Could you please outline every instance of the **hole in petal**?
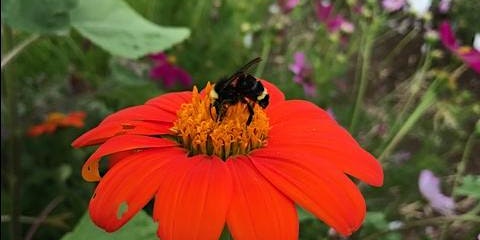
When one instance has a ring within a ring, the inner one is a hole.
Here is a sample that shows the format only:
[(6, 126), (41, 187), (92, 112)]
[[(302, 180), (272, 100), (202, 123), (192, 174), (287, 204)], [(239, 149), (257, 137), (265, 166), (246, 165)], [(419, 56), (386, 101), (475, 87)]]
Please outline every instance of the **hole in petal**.
[(120, 220), (124, 214), (128, 211), (128, 203), (125, 201), (121, 203), (118, 208), (117, 213), (117, 219), (119, 219)]

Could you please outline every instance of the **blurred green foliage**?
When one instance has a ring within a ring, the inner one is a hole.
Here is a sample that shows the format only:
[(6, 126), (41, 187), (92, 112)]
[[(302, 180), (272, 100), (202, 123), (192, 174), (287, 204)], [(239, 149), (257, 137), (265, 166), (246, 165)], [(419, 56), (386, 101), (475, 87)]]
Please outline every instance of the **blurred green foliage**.
[[(83, 230), (88, 219), (84, 214), (94, 186), (83, 181), (80, 175), (81, 166), (93, 149), (72, 149), (69, 143), (83, 132), (95, 126), (108, 114), (125, 107), (140, 104), (152, 97), (170, 91), (191, 89), (191, 85), (166, 88), (161, 82), (152, 80), (148, 74), (153, 64), (148, 55), (163, 50), (174, 59), (174, 64), (186, 70), (199, 88), (228, 74), (254, 57), (261, 56), (263, 61), (256, 70), (256, 76), (272, 81), (282, 89), (288, 99), (302, 98), (332, 110), (337, 121), (347, 128), (352, 121), (352, 114), (360, 86), (362, 67), (368, 67), (363, 80), (368, 82), (360, 108), (356, 130), (351, 133), (369, 152), (382, 159), (385, 170), (385, 185), (381, 188), (371, 188), (360, 185), (366, 199), (369, 211), (363, 227), (352, 239), (364, 239), (386, 231), (383, 239), (436, 239), (441, 237), (443, 222), (435, 222), (432, 235), (417, 221), (439, 217), (417, 191), (418, 174), (423, 169), (430, 169), (440, 175), (445, 194), (458, 193), (457, 215), (478, 211), (478, 185), (480, 166), (478, 136), (473, 138), (471, 154), (465, 156), (466, 143), (478, 123), (480, 114), (480, 79), (477, 73), (467, 67), (436, 40), (426, 41), (424, 37), (427, 31), (435, 28), (441, 20), (448, 19), (454, 24), (460, 41), (469, 46), (475, 33), (479, 32), (479, 2), (466, 0), (453, 1), (451, 12), (439, 14), (432, 5), (433, 16), (429, 19), (417, 19), (406, 11), (387, 13), (381, 8), (380, 1), (357, 1), (335, 2), (335, 11), (351, 21), (356, 29), (351, 33), (332, 33), (315, 16), (316, 1), (302, 1), (289, 14), (283, 14), (274, 1), (261, 0), (249, 1), (171, 1), (129, 0), (126, 5), (121, 1), (50, 1), (4, 0), (2, 6), (2, 57), (13, 47), (5, 47), (4, 41), (11, 37), (16, 45), (34, 34), (42, 36), (25, 48), (4, 67), (2, 63), (2, 238), (9, 237), (9, 224), (3, 217), (11, 212), (12, 202), (11, 176), (8, 170), (12, 163), (6, 161), (8, 143), (18, 131), (21, 169), (21, 198), (18, 203), (23, 217), (35, 217), (56, 197), (63, 196), (64, 200), (50, 215), (35, 235), (35, 239), (58, 239), (67, 232), (74, 231), (67, 239)], [(42, 122), (50, 111), (70, 112), (77, 110), (88, 112), (86, 126), (82, 129), (67, 128), (35, 138), (25, 136), (29, 127)], [(304, 52), (312, 68), (311, 76), (317, 95), (307, 96), (300, 85), (293, 81), (294, 74), (290, 70), (294, 52)], [(305, 211), (300, 211), (300, 239), (336, 239), (340, 237), (328, 233), (328, 227)], [(8, 107), (6, 84), (12, 75), (17, 84), (15, 110), (19, 117), (15, 123), (17, 130), (7, 128), (6, 122), (12, 109)], [(476, 222), (459, 221), (442, 238), (474, 239)], [(461, 184), (454, 190), (457, 166), (462, 159), (468, 160)], [(424, 105), (420, 105), (433, 81), (437, 85)], [(391, 230), (391, 222), (400, 222), (409, 227)], [(31, 220), (22, 223), (23, 234), (31, 227)], [(119, 10), (110, 18), (100, 18), (114, 9)], [(372, 51), (365, 52), (366, 41), (372, 41)], [(369, 61), (365, 61), (365, 53), (370, 54)], [(389, 145), (391, 151), (383, 155)], [(13, 31), (10, 37), (5, 29)]]

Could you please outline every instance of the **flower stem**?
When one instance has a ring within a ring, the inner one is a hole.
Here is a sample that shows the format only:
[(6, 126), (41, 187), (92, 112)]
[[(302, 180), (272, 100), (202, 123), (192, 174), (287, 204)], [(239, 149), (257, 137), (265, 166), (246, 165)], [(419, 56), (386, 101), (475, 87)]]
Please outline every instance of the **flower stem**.
[[(20, 146), (19, 142), (20, 130), (18, 127), (18, 113), (16, 104), (18, 99), (17, 90), (16, 92), (17, 79), (15, 79), (15, 70), (11, 65), (7, 68), (3, 69), (2, 76), (2, 97), (4, 98), (5, 106), (5, 129), (2, 128), (2, 133), (7, 129), (6, 138), (6, 142), (5, 146), (7, 162), (7, 177), (11, 200), (10, 206), (11, 216), (10, 228), (11, 240), (20, 239), (21, 235), (21, 227), (19, 220), (21, 210), (20, 209), (20, 189), (21, 185), (20, 182), (21, 178), (20, 169)], [(4, 51), (11, 51), (13, 44), (13, 34), (11, 29), (7, 26), (3, 25), (3, 32), (2, 47)]]
[(384, 149), (382, 153), (379, 155), (378, 160), (382, 162), (389, 156), (392, 151), (399, 143), (404, 137), (413, 127), (420, 118), (433, 104), (435, 102), (436, 96), (435, 92), (438, 87), (440, 83), (440, 79), (435, 79), (433, 83), (429, 87), (425, 93), (422, 97), (419, 104), (406, 120), (396, 133), (392, 139)]
[(458, 221), (466, 221), (471, 222), (480, 223), (480, 217), (468, 214), (463, 214), (461, 215), (447, 216), (443, 216), (424, 219), (419, 220), (410, 222), (408, 222), (403, 226), (399, 228), (395, 229), (390, 229), (375, 233), (365, 237), (363, 240), (383, 239), (380, 237), (390, 232), (398, 231), (407, 230), (411, 228), (422, 226), (429, 225), (441, 224), (445, 222)]
[(469, 159), (471, 155), (475, 140), (476, 131), (475, 128), (469, 136), (465, 145), (461, 160), (457, 166), (457, 170), (455, 176), (451, 192), (451, 194), (454, 198), (458, 197), (458, 195), (455, 191), (463, 176)]
[(378, 20), (374, 19), (370, 26), (366, 23), (362, 23), (365, 34), (362, 42), (364, 47), (361, 51), (361, 67), (359, 81), (359, 85), (357, 94), (353, 109), (349, 130), (353, 134), (355, 132), (359, 117), (359, 111), (363, 104), (363, 99), (367, 88), (368, 82), (367, 75), (368, 75), (374, 41), (378, 26)]
[(24, 40), (19, 44), (16, 46), (3, 56), (2, 55), (1, 65), (1, 69), (2, 69), (24, 49), (29, 45), (38, 39), (39, 39), (40, 35), (36, 34), (34, 34)]
[(263, 46), (261, 56), (262, 61), (260, 62), (256, 72), (255, 74), (256, 76), (260, 76), (263, 74), (271, 49), (271, 44), (272, 40), (270, 34), (268, 32), (263, 35)]

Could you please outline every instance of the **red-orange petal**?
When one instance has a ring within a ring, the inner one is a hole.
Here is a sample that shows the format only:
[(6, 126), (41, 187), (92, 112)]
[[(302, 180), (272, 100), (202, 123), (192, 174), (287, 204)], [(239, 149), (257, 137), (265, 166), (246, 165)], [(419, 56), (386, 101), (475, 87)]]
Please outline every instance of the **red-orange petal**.
[(137, 213), (142, 208), (146, 205), (156, 192), (166, 172), (167, 166), (172, 164), (179, 158), (186, 158), (186, 152), (179, 148), (171, 148), (167, 149), (155, 149), (147, 150), (133, 154), (118, 163), (111, 169), (106, 174), (97, 187), (89, 205), (89, 211), (91, 218), (95, 224), (109, 232), (115, 231), (123, 225)]
[(234, 239), (238, 240), (273, 239), (279, 240), (286, 239), (298, 239), (298, 220), (296, 210), (293, 202), (287, 198), (266, 180), (256, 169), (248, 158), (243, 156), (240, 156), (226, 161), (232, 175), (234, 184), (234, 192), (227, 218), (228, 227)]
[(176, 120), (176, 114), (160, 109), (154, 106), (148, 105), (139, 105), (137, 106), (129, 107), (113, 113), (105, 118), (99, 125), (109, 122), (114, 121), (124, 121), (139, 120), (160, 122), (171, 123)]
[(255, 166), (265, 178), (269, 180), (272, 184), (288, 197), (326, 223), (342, 235), (347, 236), (359, 228), (365, 216), (366, 208), (364, 199), (358, 189), (352, 181), (335, 166), (326, 161), (318, 161), (316, 157), (312, 154), (299, 151), (293, 148), (274, 148), (266, 147), (255, 151), (251, 153), (250, 157)]
[(72, 146), (77, 148), (92, 145), (96, 145), (106, 141), (110, 138), (115, 136), (127, 134), (138, 135), (160, 135), (167, 134), (171, 133), (170, 128), (174, 125), (171, 123), (129, 120), (125, 120), (121, 121), (119, 120), (117, 121), (110, 121), (103, 123), (96, 127), (83, 134), (75, 140), (72, 144)]
[(218, 239), (223, 229), (228, 208), (232, 195), (232, 182), (230, 174), (225, 163), (220, 159), (216, 157), (208, 157), (204, 155), (199, 155), (186, 159), (179, 159), (167, 169), (169, 173), (163, 179), (155, 199), (154, 212), (154, 219), (159, 222), (158, 236), (164, 240), (189, 239), (205, 240)]
[(167, 93), (160, 96), (152, 99), (146, 102), (145, 104), (154, 106), (158, 108), (176, 115), (176, 113), (182, 104), (185, 103), (191, 102), (192, 98), (192, 92), (190, 91), (183, 91), (185, 92), (181, 92)]
[(170, 147), (177, 146), (177, 144), (171, 140), (137, 135), (121, 135), (119, 136), (113, 137), (108, 140), (99, 147), (87, 160), (84, 164), (82, 168), (82, 174), (83, 178), (87, 181), (99, 181), (101, 178), (99, 172), (99, 162), (101, 157), (120, 152), (128, 150), (138, 150), (150, 148), (166, 148)]
[(352, 136), (342, 127), (329, 117), (328, 113), (316, 106), (308, 102), (302, 101), (286, 101), (268, 110), (271, 127), (269, 134), (268, 143), (268, 147), (289, 147), (294, 148), (298, 151), (308, 152), (317, 156), (318, 161), (328, 161), (335, 165), (343, 171), (371, 185), (380, 186), (383, 184), (383, 171), (379, 162), (369, 153), (361, 148)]
[(273, 84), (265, 80), (260, 79), (260, 80), (265, 88), (266, 88), (270, 98), (269, 100), (270, 102), (270, 106), (277, 104), (277, 103), (285, 101), (285, 97), (282, 91), (279, 89)]

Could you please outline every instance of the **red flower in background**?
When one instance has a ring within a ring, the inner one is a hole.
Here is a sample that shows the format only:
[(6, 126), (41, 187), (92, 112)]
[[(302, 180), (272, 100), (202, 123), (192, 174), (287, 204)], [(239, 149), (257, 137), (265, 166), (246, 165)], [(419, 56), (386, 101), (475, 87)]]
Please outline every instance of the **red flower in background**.
[(82, 111), (75, 111), (77, 112), (72, 112), (66, 115), (62, 113), (58, 112), (53, 112), (49, 114), (44, 122), (40, 124), (30, 127), (27, 133), (28, 136), (35, 137), (46, 133), (50, 134), (56, 131), (57, 127), (69, 127), (82, 128), (84, 125), (84, 120), (86, 116), (86, 113)]
[[(382, 168), (375, 158), (360, 147), (356, 141), (323, 110), (310, 102), (298, 100), (285, 100), (282, 92), (266, 81), (262, 81), (270, 96), (271, 103), (264, 111), (259, 105), (254, 105), (254, 118), (250, 125), (245, 124), (249, 115), (244, 103), (230, 106), (222, 121), (215, 121), (215, 111), (211, 107), (210, 92), (213, 86), (209, 85), (202, 91), (169, 93), (148, 101), (143, 105), (131, 107), (110, 115), (95, 128), (87, 132), (72, 143), (74, 147), (100, 145), (84, 164), (81, 175), (88, 181), (100, 181), (90, 202), (89, 210), (92, 221), (107, 231), (114, 231), (121, 227), (151, 200), (155, 198), (153, 217), (159, 224), (157, 235), (163, 240), (176, 239), (218, 239), (226, 223), (234, 239), (298, 239), (298, 219), (295, 204), (300, 205), (346, 237), (359, 228), (365, 216), (366, 210), (365, 202), (359, 190), (346, 174), (353, 176), (374, 186), (382, 186), (383, 178)], [(99, 173), (99, 160), (105, 156), (115, 156), (116, 162), (102, 178)]]
[(469, 46), (460, 46), (456, 38), (451, 26), (449, 22), (445, 21), (440, 24), (439, 31), (440, 38), (444, 46), (459, 57), (462, 61), (468, 65), (475, 71), (480, 74), (480, 53), (478, 50), (474, 49)]
[(152, 79), (161, 81), (165, 87), (169, 88), (174, 86), (175, 84), (179, 84), (184, 87), (190, 87), (192, 84), (192, 80), (190, 76), (186, 71), (179, 67), (174, 64), (174, 58), (168, 56), (164, 53), (159, 53), (149, 56), (154, 61), (154, 65), (150, 71), (149, 75)]

